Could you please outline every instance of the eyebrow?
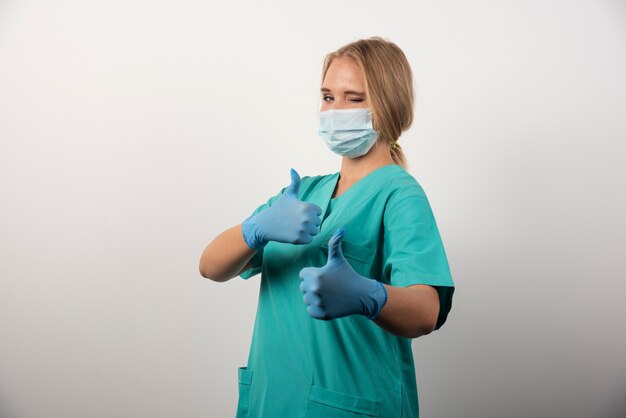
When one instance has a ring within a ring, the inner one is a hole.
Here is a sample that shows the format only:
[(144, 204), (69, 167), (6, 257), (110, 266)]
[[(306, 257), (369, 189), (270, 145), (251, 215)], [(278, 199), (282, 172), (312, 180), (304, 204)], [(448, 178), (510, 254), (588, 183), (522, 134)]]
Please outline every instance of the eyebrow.
[[(367, 94), (364, 92), (360, 92), (349, 90), (345, 91), (344, 90), (344, 94), (363, 95)], [(320, 91), (323, 93), (330, 93), (331, 91), (330, 89), (322, 87)]]

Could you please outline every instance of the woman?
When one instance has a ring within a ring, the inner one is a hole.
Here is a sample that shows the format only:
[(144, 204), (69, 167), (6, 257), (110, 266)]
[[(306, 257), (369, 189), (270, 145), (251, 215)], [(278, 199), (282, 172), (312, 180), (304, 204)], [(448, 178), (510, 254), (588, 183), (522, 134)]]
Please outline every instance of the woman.
[(418, 403), (411, 339), (427, 334), (443, 325), (450, 309), (454, 289), (444, 248), (427, 198), (418, 182), (405, 171), (405, 159), (397, 139), (412, 124), (413, 110), (412, 72), (405, 56), (396, 45), (381, 38), (370, 38), (350, 43), (326, 57), (322, 75), (320, 121), (320, 135), (330, 149), (342, 157), (340, 173), (302, 178), (292, 169), (290, 185), (257, 208), (248, 219), (218, 235), (206, 248), (200, 260), (200, 274), (215, 281), (226, 281), (238, 274), (245, 279), (262, 272), (259, 301), (248, 365), (239, 369), (239, 399), (237, 417), (418, 417)]

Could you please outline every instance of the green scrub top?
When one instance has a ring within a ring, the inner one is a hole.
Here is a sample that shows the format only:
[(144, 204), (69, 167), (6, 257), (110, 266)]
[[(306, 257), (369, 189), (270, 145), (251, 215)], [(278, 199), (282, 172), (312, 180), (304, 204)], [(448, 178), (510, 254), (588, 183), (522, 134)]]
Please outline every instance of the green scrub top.
[[(321, 267), (327, 263), (329, 238), (340, 226), (345, 229), (342, 245), (344, 256), (357, 273), (393, 286), (430, 285), (437, 289), (441, 306), (436, 329), (444, 323), (450, 309), (454, 287), (445, 252), (432, 211), (423, 189), (413, 177), (398, 165), (386, 165), (375, 170), (354, 184), (339, 197), (331, 199), (340, 173), (302, 178), (299, 199), (316, 204), (322, 208), (320, 231), (309, 245), (298, 245), (270, 242), (252, 257), (252, 267), (240, 274), (244, 280), (261, 272), (261, 282), (257, 313), (247, 367), (239, 368), (239, 397), (237, 417), (292, 418), (418, 417), (418, 402), (415, 372), (410, 339), (393, 335), (363, 316), (355, 315), (328, 321), (313, 319), (307, 314), (301, 291), (299, 273), (302, 268), (309, 266)], [(284, 193), (284, 189), (252, 213), (257, 213), (273, 204)]]

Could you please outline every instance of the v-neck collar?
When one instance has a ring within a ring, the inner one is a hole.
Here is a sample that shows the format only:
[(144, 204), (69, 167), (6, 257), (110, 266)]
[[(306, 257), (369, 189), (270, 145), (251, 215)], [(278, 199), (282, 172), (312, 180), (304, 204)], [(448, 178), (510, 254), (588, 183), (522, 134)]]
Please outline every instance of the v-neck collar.
[(353, 205), (357, 205), (367, 199), (381, 187), (386, 184), (388, 180), (399, 172), (405, 170), (397, 164), (390, 164), (379, 167), (363, 177), (350, 186), (346, 191), (339, 196), (333, 199), (332, 195), (338, 183), (340, 172), (337, 172), (329, 176), (327, 183), (319, 189), (315, 196), (314, 200), (322, 210), (321, 218), (323, 224), (328, 212), (331, 200), (333, 200), (333, 206), (336, 207), (339, 202), (350, 200)]
[(398, 165), (394, 164), (389, 164), (377, 168), (358, 180), (354, 183), (344, 192), (339, 196), (332, 198), (332, 194), (336, 188), (339, 178), (340, 172), (335, 173), (333, 178), (331, 182), (333, 188), (331, 192), (331, 199), (337, 200), (342, 198), (346, 195), (352, 193), (352, 194), (356, 193), (364, 187), (363, 185), (369, 182), (374, 182), (380, 177), (384, 176), (389, 170), (393, 170), (397, 168), (402, 168)]

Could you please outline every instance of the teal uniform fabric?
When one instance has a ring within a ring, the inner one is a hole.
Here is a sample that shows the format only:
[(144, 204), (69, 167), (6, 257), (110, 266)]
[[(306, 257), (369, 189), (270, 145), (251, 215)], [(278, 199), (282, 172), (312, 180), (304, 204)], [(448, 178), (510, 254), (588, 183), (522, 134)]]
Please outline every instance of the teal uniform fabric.
[[(248, 365), (239, 369), (239, 397), (237, 417), (292, 418), (418, 417), (418, 403), (414, 364), (410, 339), (394, 336), (363, 316), (355, 315), (328, 321), (314, 319), (308, 316), (299, 285), (299, 271), (306, 266), (320, 267), (326, 264), (328, 255), (328, 239), (340, 227), (346, 229), (342, 244), (344, 256), (358, 274), (395, 286), (426, 284), (435, 287), (439, 294), (441, 306), (436, 328), (442, 327), (450, 310), (454, 288), (446, 255), (434, 217), (423, 189), (413, 177), (398, 165), (387, 165), (379, 168), (358, 181), (337, 198), (331, 199), (340, 173), (302, 178), (299, 196), (301, 200), (314, 203), (322, 208), (320, 232), (309, 245), (296, 245), (271, 242), (252, 257), (252, 267), (240, 274), (244, 280), (261, 272), (260, 294)], [(273, 204), (284, 189), (254, 211), (258, 212)]]

